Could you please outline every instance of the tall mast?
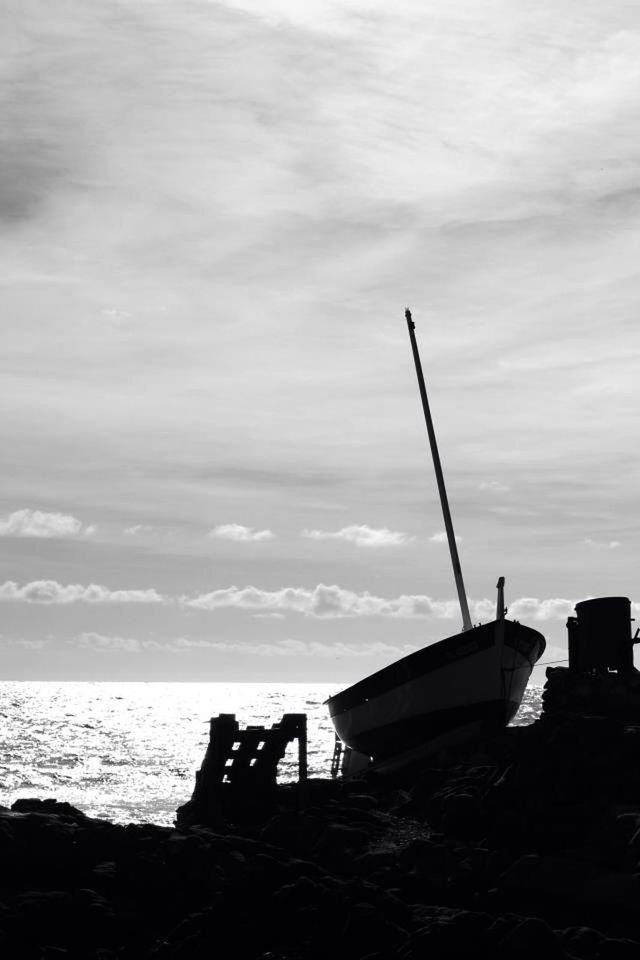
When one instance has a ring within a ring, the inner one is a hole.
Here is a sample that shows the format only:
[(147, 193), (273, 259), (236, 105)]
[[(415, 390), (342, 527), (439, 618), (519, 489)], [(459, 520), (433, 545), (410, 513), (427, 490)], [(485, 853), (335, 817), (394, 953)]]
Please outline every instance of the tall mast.
[(431, 449), (443, 516), (463, 622), (463, 631), (470, 630), (472, 626), (457, 547), (451, 517), (434, 429), (429, 407), (422, 367), (415, 336), (415, 327), (410, 310), (406, 308), (405, 312), (419, 387), (428, 435)]

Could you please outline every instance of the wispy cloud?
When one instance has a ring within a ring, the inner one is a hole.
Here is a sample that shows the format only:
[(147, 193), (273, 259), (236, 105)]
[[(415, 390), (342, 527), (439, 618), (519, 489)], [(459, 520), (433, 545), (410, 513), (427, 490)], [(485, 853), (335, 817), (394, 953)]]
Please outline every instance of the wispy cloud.
[(113, 590), (97, 584), (82, 585), (78, 584), (70, 584), (64, 585), (52, 580), (39, 580), (20, 585), (13, 581), (6, 581), (0, 585), (0, 601), (11, 601), (44, 604), (65, 604), (84, 603), (103, 604), (136, 603), (162, 603), (167, 601), (154, 589), (121, 589)]
[(154, 528), (150, 525), (144, 524), (135, 524), (124, 529), (123, 532), (126, 536), (130, 536), (134, 537), (142, 533), (149, 532)]
[(49, 642), (46, 638), (35, 638), (31, 639), (27, 638), (14, 638), (0, 637), (0, 644), (11, 647), (18, 647), (29, 650), (40, 650), (47, 646)]
[(616, 540), (606, 541), (601, 541), (590, 538), (584, 538), (583, 543), (591, 548), (605, 550), (613, 550), (619, 548), (621, 545), (621, 541)]
[(76, 537), (82, 535), (92, 535), (97, 529), (94, 524), (85, 526), (80, 520), (73, 516), (60, 513), (52, 513), (23, 508), (0, 518), (0, 536), (47, 538), (57, 538)]
[(372, 547), (397, 546), (406, 544), (413, 538), (402, 532), (392, 531), (386, 528), (372, 528), (367, 525), (348, 525), (334, 532), (316, 529), (303, 529), (303, 536), (310, 539), (319, 540), (341, 540), (352, 543), (360, 547)]
[(511, 488), (506, 484), (495, 480), (480, 482), (479, 488), (480, 490), (498, 494), (509, 492)]
[[(517, 599), (508, 604), (508, 618), (525, 621), (531, 619), (539, 621), (564, 620), (575, 613), (575, 603), (579, 601), (560, 598), (539, 599), (526, 597)], [(495, 611), (495, 603), (493, 606)]]
[[(441, 531), (436, 533), (429, 537), (429, 541), (433, 543), (439, 543), (437, 544), (447, 543), (447, 536), (445, 531)], [(455, 535), (455, 542), (462, 542), (462, 537)]]
[(239, 524), (233, 523), (229, 524), (218, 525), (211, 530), (209, 536), (216, 538), (240, 542), (258, 542), (270, 540), (275, 538), (275, 534), (269, 529), (258, 530)]
[[(236, 642), (211, 640), (200, 638), (180, 637), (163, 641), (142, 639), (117, 635), (107, 635), (89, 630), (79, 634), (69, 641), (69, 645), (99, 653), (120, 653), (137, 654), (149, 651), (186, 654), (196, 651), (208, 651), (215, 653), (256, 656), (269, 658), (290, 657), (316, 658), (326, 660), (347, 658), (358, 659), (372, 657), (399, 658), (417, 650), (416, 645), (403, 643), (396, 645), (377, 641), (373, 642), (355, 643), (310, 641), (287, 638), (270, 642)], [(28, 643), (29, 647), (36, 648), (35, 644)]]
[(172, 649), (187, 651), (195, 649), (206, 649), (225, 653), (246, 654), (268, 657), (306, 657), (323, 659), (381, 657), (395, 658), (407, 655), (417, 649), (415, 645), (409, 644), (394, 645), (382, 642), (366, 642), (355, 644), (339, 643), (326, 643), (293, 639), (264, 643), (232, 643), (225, 641), (209, 641), (197, 639), (180, 638), (172, 643)]
[(72, 645), (98, 652), (113, 653), (121, 652), (132, 653), (139, 653), (146, 650), (159, 650), (164, 648), (165, 644), (152, 640), (140, 640), (132, 637), (112, 636), (89, 631), (81, 633), (71, 641)]
[(179, 650), (210, 649), (228, 650), (230, 651), (237, 650), (238, 645), (230, 642), (209, 640), (198, 638), (181, 637), (172, 642), (172, 646)]

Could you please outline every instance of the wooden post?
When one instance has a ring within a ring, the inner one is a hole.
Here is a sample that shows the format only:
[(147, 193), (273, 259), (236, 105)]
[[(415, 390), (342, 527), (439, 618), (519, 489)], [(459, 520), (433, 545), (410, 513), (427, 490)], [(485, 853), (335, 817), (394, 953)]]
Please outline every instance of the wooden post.
[(307, 762), (307, 721), (306, 714), (300, 714), (300, 725), (298, 735), (298, 757), (299, 781), (302, 783), (306, 782), (308, 773)]
[(249, 726), (241, 731), (233, 714), (221, 714), (210, 722), (210, 739), (201, 768), (196, 774), (196, 785), (191, 800), (177, 811), (177, 824), (218, 822), (230, 813), (241, 818), (263, 817), (275, 806), (278, 764), (285, 754), (289, 741), (298, 738), (298, 765), (300, 806), (304, 807), (307, 776), (307, 714), (285, 714), (279, 723), (274, 723), (269, 730), (262, 726)]
[(199, 776), (204, 802), (210, 804), (212, 808), (217, 809), (219, 798), (219, 790), (215, 787), (224, 781), (226, 776), (226, 762), (233, 752), (233, 746), (238, 734), (239, 727), (234, 714), (221, 714), (216, 718), (212, 718), (210, 722), (210, 738)]
[(305, 810), (307, 799), (307, 778), (308, 774), (307, 761), (307, 719), (306, 714), (301, 714), (298, 735), (298, 767), (299, 781), (298, 792), (299, 808)]
[(504, 593), (505, 577), (501, 575), (498, 580), (497, 587), (498, 594), (497, 597), (496, 616), (496, 620), (501, 620), (505, 618), (506, 612), (504, 601)]

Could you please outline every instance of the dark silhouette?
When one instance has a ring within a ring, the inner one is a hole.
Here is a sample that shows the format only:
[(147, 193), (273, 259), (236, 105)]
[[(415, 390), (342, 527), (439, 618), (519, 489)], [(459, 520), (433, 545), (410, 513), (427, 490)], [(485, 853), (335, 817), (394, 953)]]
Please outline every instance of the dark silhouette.
[[(541, 633), (506, 617), (504, 605), (504, 576), (498, 579), (498, 601), (495, 621), (473, 626), (471, 620), (444, 479), (411, 312), (407, 308), (405, 315), (423, 413), (425, 421), (462, 620), (462, 631), (405, 657), (342, 691), (326, 701), (338, 738), (352, 751), (346, 757), (353, 767), (360, 768), (371, 758), (376, 765), (405, 764), (409, 755), (418, 752), (423, 756), (461, 739), (477, 740), (491, 730), (506, 726), (516, 714), (532, 670), (544, 651), (546, 642)], [(337, 750), (334, 759), (334, 771), (340, 760)]]
[(177, 825), (182, 826), (190, 823), (219, 824), (230, 819), (234, 822), (264, 822), (274, 809), (278, 765), (291, 741), (298, 740), (298, 768), (300, 785), (307, 780), (307, 719), (305, 714), (285, 714), (280, 722), (268, 728), (253, 725), (241, 730), (234, 714), (221, 714), (210, 722), (210, 739), (201, 768), (196, 774), (196, 783), (191, 800), (177, 811)]
[[(238, 960), (461, 960), (486, 955), (501, 960), (614, 960), (640, 957), (640, 920), (637, 907), (640, 858), (640, 672), (597, 670), (586, 673), (552, 667), (547, 670), (543, 715), (531, 726), (507, 728), (477, 744), (461, 744), (387, 774), (307, 780), (305, 807), (299, 804), (299, 784), (273, 784), (275, 750), (268, 763), (270, 807), (262, 820), (237, 818), (200, 823), (183, 816), (177, 829), (146, 824), (122, 826), (90, 818), (68, 804), (27, 798), (0, 810), (0, 948), (9, 960), (203, 960), (225, 951)], [(220, 785), (237, 760), (237, 779), (251, 786), (246, 757), (256, 750), (233, 731), (236, 758), (231, 765), (208, 750), (210, 783)], [(221, 726), (230, 732), (235, 719), (223, 716)], [(285, 734), (272, 728), (273, 742)]]
[(633, 644), (635, 640), (631, 635), (631, 604), (629, 598), (619, 597), (608, 597), (586, 600), (576, 604), (576, 616), (568, 619), (567, 626), (569, 634), (569, 669), (578, 673), (613, 670), (624, 673), (633, 671)]

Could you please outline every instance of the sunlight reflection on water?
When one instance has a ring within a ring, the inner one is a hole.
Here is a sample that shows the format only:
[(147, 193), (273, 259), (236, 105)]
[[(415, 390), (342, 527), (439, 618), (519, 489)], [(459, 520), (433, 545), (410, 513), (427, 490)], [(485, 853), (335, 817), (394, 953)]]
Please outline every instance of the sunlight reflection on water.
[[(0, 682), (0, 710), (3, 720), (0, 742), (0, 804), (9, 805), (21, 796), (53, 797), (80, 807), (86, 814), (119, 822), (150, 822), (172, 825), (176, 808), (190, 797), (208, 739), (209, 718), (220, 713), (235, 713), (240, 725), (278, 722), (284, 712), (305, 712), (308, 718), (309, 776), (329, 776), (334, 740), (333, 728), (323, 701), (341, 688), (341, 684), (191, 683), (152, 683)], [(539, 715), (541, 687), (529, 687), (514, 724), (530, 723)], [(296, 747), (292, 747), (280, 766), (279, 779), (282, 783), (297, 776)]]

